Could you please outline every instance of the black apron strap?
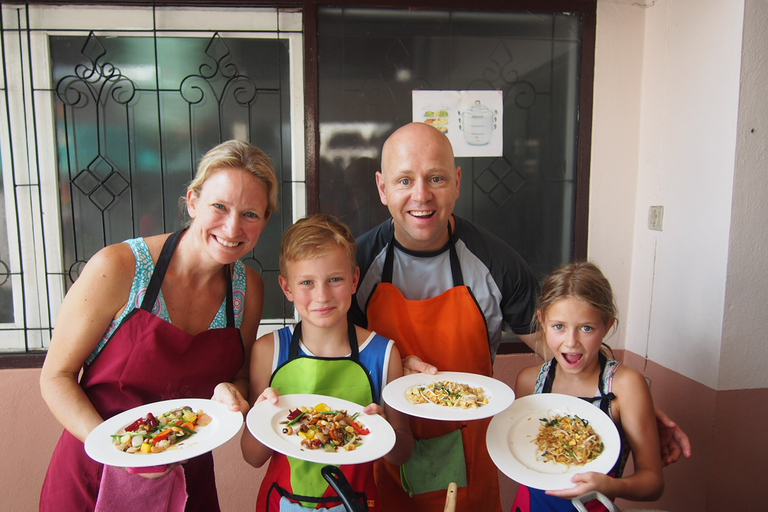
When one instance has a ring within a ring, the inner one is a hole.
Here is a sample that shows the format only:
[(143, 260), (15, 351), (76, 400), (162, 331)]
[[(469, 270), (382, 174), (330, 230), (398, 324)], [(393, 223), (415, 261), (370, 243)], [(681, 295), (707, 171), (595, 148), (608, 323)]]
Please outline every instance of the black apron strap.
[(462, 286), (464, 285), (463, 276), (461, 269), (457, 252), (455, 247), (455, 243), (453, 237), (453, 233), (450, 222), (448, 222), (449, 240), (449, 246), (451, 270), (453, 279), (454, 287)]
[[(350, 347), (350, 353), (351, 351), (350, 359), (359, 363), (359, 347), (357, 338), (355, 325), (348, 321), (348, 340)], [(299, 357), (299, 353), (301, 338), (301, 322), (298, 322), (294, 328), (291, 343), (289, 349), (289, 353), (288, 362)]]
[(607, 363), (607, 357), (600, 351), (599, 358), (600, 363), (599, 386), (599, 391), (600, 395), (595, 397), (578, 397), (591, 403), (600, 402), (599, 406), (601, 410), (607, 414), (609, 414), (610, 406), (611, 401), (616, 398), (614, 393), (605, 393), (604, 380), (604, 374)]
[(235, 320), (234, 308), (233, 291), (232, 274), (233, 270), (233, 265), (225, 265), (225, 272), (227, 284), (226, 307), (227, 327), (236, 327)]
[[(464, 285), (462, 273), (453, 237), (453, 233), (450, 222), (448, 223), (449, 241), (449, 255), (453, 285), (455, 287)], [(388, 246), (382, 271), (381, 282), (392, 283), (394, 256), (395, 237), (393, 228), (392, 236)]]
[(168, 267), (176, 247), (184, 230), (180, 230), (170, 235), (165, 242), (157, 262), (141, 305), (141, 309), (151, 312), (155, 302), (158, 296)]
[(550, 393), (552, 388), (556, 372), (556, 366), (557, 362), (554, 357), (551, 361), (550, 365), (544, 384), (542, 388), (542, 393)]
[(381, 282), (392, 283), (393, 270), (394, 252), (395, 239), (394, 234), (394, 228), (393, 233), (391, 239), (387, 248), (387, 252), (385, 258), (384, 264), (382, 270)]

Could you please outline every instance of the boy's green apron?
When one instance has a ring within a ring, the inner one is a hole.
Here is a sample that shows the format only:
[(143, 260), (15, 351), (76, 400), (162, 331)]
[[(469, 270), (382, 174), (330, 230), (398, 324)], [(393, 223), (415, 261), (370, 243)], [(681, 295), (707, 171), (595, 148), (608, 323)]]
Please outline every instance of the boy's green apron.
[[(374, 402), (374, 388), (367, 370), (359, 361), (359, 348), (354, 324), (349, 325), (349, 339), (351, 354), (349, 358), (324, 358), (301, 355), (299, 349), (301, 337), (301, 322), (293, 331), (288, 361), (279, 366), (272, 375), (270, 386), (279, 391), (281, 395), (296, 394), (319, 394), (343, 399), (365, 406)], [(284, 497), (310, 508), (328, 508), (343, 504), (321, 473), (323, 464), (308, 462), (276, 453), (272, 457), (264, 481), (272, 485), (261, 485), (256, 510), (274, 512), (280, 510), (280, 499)], [(339, 466), (351, 484), (372, 511), (381, 511), (381, 506), (373, 477), (372, 462)], [(312, 407), (319, 404), (305, 404)]]

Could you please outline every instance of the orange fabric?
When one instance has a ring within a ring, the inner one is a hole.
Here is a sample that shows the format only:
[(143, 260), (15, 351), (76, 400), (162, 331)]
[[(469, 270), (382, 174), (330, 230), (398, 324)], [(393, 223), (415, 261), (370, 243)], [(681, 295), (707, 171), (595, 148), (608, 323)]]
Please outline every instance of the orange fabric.
[[(444, 371), (457, 371), (475, 373), (492, 376), (492, 363), (485, 319), (466, 285), (455, 287), (436, 297), (420, 301), (408, 301), (394, 285), (384, 282), (378, 285), (368, 304), (367, 311), (370, 329), (394, 340), (402, 356), (415, 355)], [(467, 468), (468, 486), (459, 488), (456, 511), (461, 512), (501, 512), (501, 505), (497, 469), (487, 452), (485, 437), (490, 419), (466, 422), (449, 422), (410, 418), (410, 423), (415, 439), (427, 439), (442, 435), (465, 425), (462, 432)], [(411, 496), (404, 491), (400, 482), (399, 468), (382, 460), (377, 462), (376, 475), (385, 512), (443, 512), (447, 491), (437, 491)]]

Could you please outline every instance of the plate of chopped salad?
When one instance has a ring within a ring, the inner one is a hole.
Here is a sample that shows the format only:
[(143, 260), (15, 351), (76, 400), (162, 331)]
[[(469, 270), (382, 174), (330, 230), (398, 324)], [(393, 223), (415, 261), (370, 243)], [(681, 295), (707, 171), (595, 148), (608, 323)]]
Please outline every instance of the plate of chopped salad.
[(242, 413), (230, 411), (225, 405), (211, 400), (186, 398), (162, 401), (140, 406), (118, 414), (100, 424), (86, 438), (85, 451), (93, 460), (110, 466), (139, 468), (157, 466), (179, 462), (207, 453), (228, 441), (240, 431), (244, 420)]
[(363, 406), (349, 401), (328, 396), (312, 394), (280, 395), (277, 405), (265, 400), (253, 406), (246, 417), (247, 428), (261, 443), (277, 452), (306, 461), (324, 464), (357, 464), (378, 459), (389, 453), (395, 443), (395, 433), (388, 421), (378, 414), (370, 415), (363, 413)]

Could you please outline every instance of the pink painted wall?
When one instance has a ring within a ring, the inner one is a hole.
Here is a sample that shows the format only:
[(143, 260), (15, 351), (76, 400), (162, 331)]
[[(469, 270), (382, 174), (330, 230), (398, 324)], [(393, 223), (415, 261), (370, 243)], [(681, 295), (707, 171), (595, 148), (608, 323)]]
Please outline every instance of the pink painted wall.
[[(622, 508), (656, 508), (676, 512), (692, 512), (734, 510), (763, 510), (766, 502), (759, 491), (764, 484), (764, 461), (768, 456), (768, 446), (762, 441), (768, 410), (754, 405), (768, 403), (768, 389), (716, 392), (689, 379), (630, 353), (623, 354), (619, 351), (617, 355), (652, 379), (652, 390), (656, 403), (680, 423), (693, 440), (695, 456), (664, 469), (667, 488), (664, 497), (656, 503), (632, 504), (618, 502)], [(0, 461), (0, 487), (3, 491), (2, 510), (32, 511), (37, 508), (39, 492), (52, 450), (62, 430), (41, 399), (38, 386), (39, 369), (0, 370), (0, 406), (4, 420), (0, 429), (5, 441), (5, 454)], [(247, 465), (240, 456), (237, 437), (215, 452), (217, 479), (222, 507), (225, 512), (249, 512), (254, 510), (255, 497), (263, 472)], [(502, 355), (497, 358), (495, 376), (511, 385), (520, 369), (538, 363), (533, 355)], [(500, 474), (504, 512), (509, 510), (518, 485)], [(15, 428), (20, 419), (24, 428)]]

